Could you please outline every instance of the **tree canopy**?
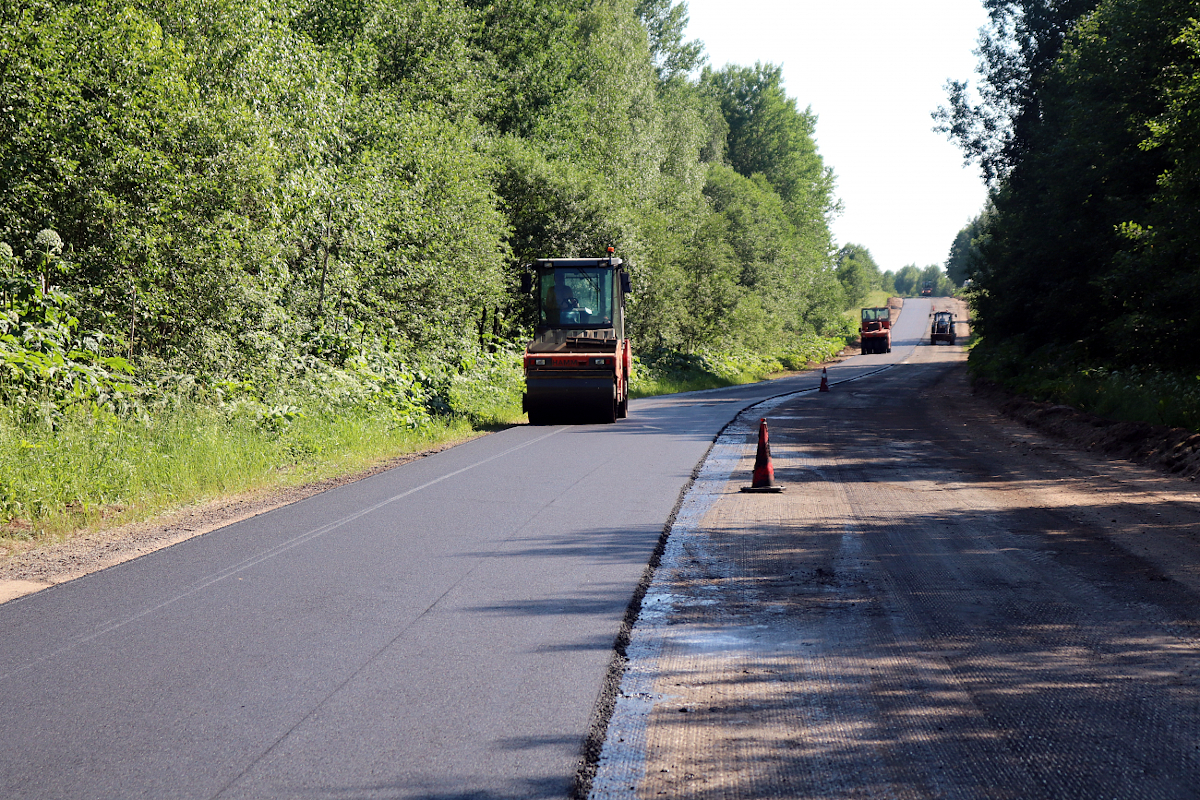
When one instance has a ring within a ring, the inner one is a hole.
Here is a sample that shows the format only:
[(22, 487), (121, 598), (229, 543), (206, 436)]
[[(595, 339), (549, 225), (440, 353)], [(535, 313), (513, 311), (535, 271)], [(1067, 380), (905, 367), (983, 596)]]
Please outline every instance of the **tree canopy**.
[(952, 261), (974, 280), (978, 325), (992, 346), (1004, 345), (1028, 354), (1047, 346), (1067, 352), (1076, 363), (1195, 371), (1200, 365), (1194, 342), (1200, 320), (1192, 311), (1200, 277), (1197, 267), (1197, 148), (1200, 116), (1195, 113), (1200, 62), (1195, 3), (1182, 0), (1105, 0), (997, 2), (991, 3), (992, 23), (981, 47), (981, 68), (987, 88), (982, 105), (971, 107), (953, 85), (950, 110), (940, 115), (948, 130), (993, 181), (992, 207), (971, 226)]
[(60, 291), (101, 350), (136, 364), (211, 378), (287, 376), (314, 359), (338, 363), (374, 348), (418, 359), (466, 352), (496, 338), (519, 338), (533, 319), (518, 276), (535, 257), (601, 254), (611, 245), (631, 266), (635, 287), (628, 314), (637, 347), (780, 349), (801, 335), (842, 333), (847, 290), (840, 278), (828, 224), (837, 207), (832, 178), (813, 141), (814, 115), (786, 95), (777, 65), (705, 69), (702, 43), (685, 40), (687, 5), (669, 0), (300, 0), (276, 5), (259, 0), (132, 0), (7, 0), (0, 47), (0, 222), (7, 313), (19, 316), (32, 306), (15, 304), (21, 286)]
[(846, 296), (846, 304), (850, 307), (859, 306), (871, 291), (879, 289), (893, 292), (894, 286), (890, 282), (886, 286), (884, 276), (867, 247), (856, 244), (849, 244), (842, 247), (837, 253), (838, 276)]

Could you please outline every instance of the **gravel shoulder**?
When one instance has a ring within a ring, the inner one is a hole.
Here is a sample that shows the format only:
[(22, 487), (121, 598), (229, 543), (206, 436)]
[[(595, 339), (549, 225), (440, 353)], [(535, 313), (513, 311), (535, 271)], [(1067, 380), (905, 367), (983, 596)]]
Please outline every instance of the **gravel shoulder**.
[(629, 663), (593, 790), (593, 798), (922, 797), (1085, 798), (1105, 788), (1111, 797), (1190, 797), (1200, 774), (1200, 497), (1190, 481), (1104, 453), (1083, 427), (1056, 426), (1056, 439), (1006, 415), (1046, 410), (992, 393), (972, 393), (961, 347), (920, 346), (906, 364), (873, 381), (837, 386), (828, 394), (809, 394), (767, 411), (776, 476), (788, 488), (780, 495), (743, 495), (754, 458), (754, 420), (744, 421), (719, 441), (684, 509), (629, 645)]

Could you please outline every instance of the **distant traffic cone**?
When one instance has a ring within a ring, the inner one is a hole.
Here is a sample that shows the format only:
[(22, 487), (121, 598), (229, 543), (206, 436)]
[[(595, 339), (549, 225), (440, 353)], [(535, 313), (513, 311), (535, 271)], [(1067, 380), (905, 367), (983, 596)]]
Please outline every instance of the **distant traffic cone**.
[(827, 376), (827, 370), (823, 367), (819, 390), (821, 392), (826, 392), (830, 391)]
[(752, 476), (752, 485), (748, 487), (742, 487), (741, 492), (772, 493), (782, 492), (784, 487), (774, 484), (774, 474), (769, 445), (767, 424), (764, 417), (760, 422), (758, 444), (755, 464)]

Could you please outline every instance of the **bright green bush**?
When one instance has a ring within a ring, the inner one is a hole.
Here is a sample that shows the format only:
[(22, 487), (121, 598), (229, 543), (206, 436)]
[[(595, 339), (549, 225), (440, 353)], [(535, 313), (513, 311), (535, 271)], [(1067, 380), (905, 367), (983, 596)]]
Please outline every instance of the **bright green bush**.
[(720, 352), (705, 350), (689, 353), (665, 349), (654, 349), (635, 356), (630, 395), (638, 397), (742, 384), (758, 381), (778, 372), (803, 370), (811, 364), (829, 360), (845, 347), (845, 338), (829, 338), (808, 335), (796, 338), (789, 349), (772, 355), (766, 355), (752, 351)]

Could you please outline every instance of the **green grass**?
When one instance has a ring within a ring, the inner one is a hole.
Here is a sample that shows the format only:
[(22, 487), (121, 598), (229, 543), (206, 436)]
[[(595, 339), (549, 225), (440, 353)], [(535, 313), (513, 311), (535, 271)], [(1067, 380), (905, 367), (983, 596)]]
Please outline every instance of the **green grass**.
[(1066, 405), (1112, 420), (1142, 422), (1200, 432), (1200, 376), (1132, 368), (1120, 369), (1105, 365), (1089, 365), (1083, 357), (1062, 348), (1040, 350), (1026, 356), (1011, 346), (996, 346), (982, 338), (973, 343), (969, 363), (973, 376), (990, 380), (1013, 392), (1032, 399)]
[[(460, 441), (501, 422), (478, 426), (462, 415), (439, 417), (416, 429), (400, 423), (389, 409), (362, 409), (302, 415), (282, 423), (247, 415), (227, 415), (217, 408), (187, 404), (146, 421), (111, 417), (99, 420), (83, 414), (67, 415), (53, 428), (0, 422), (0, 512), (7, 524), (0, 526), (0, 539), (61, 538), (82, 529), (144, 519), (167, 510), (226, 495), (296, 485), (363, 470), (390, 458)], [(513, 423), (520, 419), (519, 406), (506, 416)]]
[(631, 382), (630, 391), (630, 398), (641, 398), (724, 387), (754, 382), (761, 379), (749, 378), (741, 381), (709, 373), (699, 373), (694, 375), (681, 377), (649, 377), (643, 378), (635, 376)]

